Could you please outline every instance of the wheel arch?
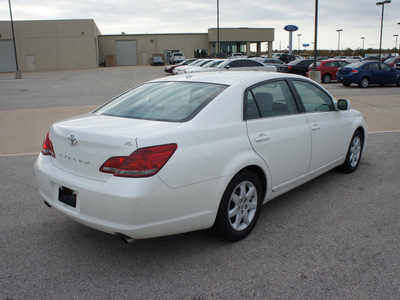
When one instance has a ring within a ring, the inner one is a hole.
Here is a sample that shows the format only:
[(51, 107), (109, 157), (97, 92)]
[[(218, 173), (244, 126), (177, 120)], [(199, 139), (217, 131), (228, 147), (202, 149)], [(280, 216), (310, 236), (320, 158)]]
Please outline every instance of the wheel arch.
[(253, 172), (260, 180), (262, 187), (263, 198), (264, 200), (267, 193), (268, 180), (267, 177), (263, 169), (256, 165), (250, 165), (241, 169), (241, 170), (236, 173), (234, 177), (239, 174), (243, 172), (248, 171)]
[(364, 127), (360, 126), (358, 126), (354, 132), (354, 133), (358, 131), (361, 133), (363, 139), (362, 144), (363, 142), (363, 148), (364, 148), (366, 140), (366, 133)]

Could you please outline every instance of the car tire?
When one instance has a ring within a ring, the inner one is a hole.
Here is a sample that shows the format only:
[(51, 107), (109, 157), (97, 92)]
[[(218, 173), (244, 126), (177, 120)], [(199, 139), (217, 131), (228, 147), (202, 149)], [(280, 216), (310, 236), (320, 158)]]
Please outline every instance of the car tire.
[(324, 74), (322, 77), (322, 82), (325, 83), (329, 83), (331, 80), (331, 75), (329, 74)]
[(344, 87), (345, 86), (348, 87), (349, 85), (350, 87), (351, 83), (342, 83)]
[(396, 83), (396, 86), (399, 87), (400, 87), (400, 79), (399, 77)]
[(226, 240), (234, 242), (245, 238), (253, 229), (259, 217), (263, 195), (262, 186), (257, 175), (249, 171), (244, 171), (235, 176), (228, 185), (221, 200), (217, 215), (216, 220), (212, 229), (217, 235)]
[(363, 77), (365, 78), (362, 78), (359, 84), (360, 87), (363, 88), (367, 88), (369, 86), (370, 82), (368, 78), (367, 77)]
[(351, 140), (346, 157), (345, 161), (341, 167), (344, 172), (349, 173), (353, 172), (357, 169), (361, 159), (363, 148), (363, 136), (362, 134), (358, 129), (354, 134)]

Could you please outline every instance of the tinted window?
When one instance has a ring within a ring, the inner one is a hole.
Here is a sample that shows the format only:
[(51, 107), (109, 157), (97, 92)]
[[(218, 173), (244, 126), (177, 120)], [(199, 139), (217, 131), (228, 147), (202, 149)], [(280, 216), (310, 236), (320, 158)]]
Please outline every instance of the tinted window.
[(244, 66), (249, 67), (255, 67), (253, 66), (259, 67), (263, 66), (262, 64), (255, 61), (249, 60), (245, 61), (244, 62)]
[(379, 63), (375, 62), (374, 63), (370, 63), (365, 65), (363, 68), (366, 70), (371, 70), (375, 71), (380, 70), (379, 65)]
[(393, 70), (391, 66), (384, 64), (380, 64), (382, 70), (386, 72), (391, 72)]
[(348, 62), (340, 61), (338, 63), (339, 67), (343, 67), (348, 65), (349, 63)]
[(324, 67), (325, 66), (330, 67), (338, 67), (338, 66), (337, 62), (332, 61), (330, 62), (325, 63)]
[(245, 99), (247, 101), (246, 110), (246, 119), (251, 119), (283, 115), (292, 114), (297, 113), (297, 108), (295, 104), (291, 93), (285, 81), (274, 81), (276, 82), (262, 84), (250, 89), (246, 92)]
[(330, 96), (329, 96), (322, 90), (316, 86), (310, 83), (301, 81), (293, 81), (294, 86), (295, 86), (300, 97), (304, 105), (306, 112), (312, 112), (331, 111), (335, 110), (335, 108)]
[(244, 66), (243, 61), (244, 60), (236, 60), (230, 63), (229, 64), (228, 66), (233, 68), (234, 67), (242, 67)]
[(222, 85), (200, 83), (180, 82), (159, 82), (157, 83), (150, 83), (142, 85), (122, 95), (95, 111), (98, 114), (139, 119), (180, 122), (188, 120), (192, 118), (205, 106), (227, 87)]

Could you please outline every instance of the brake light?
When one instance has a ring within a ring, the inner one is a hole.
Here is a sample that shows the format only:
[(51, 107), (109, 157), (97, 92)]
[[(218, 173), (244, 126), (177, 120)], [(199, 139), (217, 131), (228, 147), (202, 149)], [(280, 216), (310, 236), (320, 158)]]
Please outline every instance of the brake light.
[(352, 68), (351, 73), (357, 73), (359, 72), (355, 69), (353, 69)]
[(55, 158), (55, 153), (52, 142), (51, 141), (49, 137), (49, 132), (48, 132), (45, 137), (42, 146), (41, 153), (46, 156), (49, 155)]
[(114, 176), (125, 177), (149, 177), (154, 175), (159, 172), (171, 157), (177, 148), (177, 144), (166, 144), (168, 145), (163, 145), (138, 149), (128, 156), (110, 157), (100, 168), (101, 172), (114, 174)]
[(290, 70), (293, 68), (290, 64), (288, 67), (289, 71)]

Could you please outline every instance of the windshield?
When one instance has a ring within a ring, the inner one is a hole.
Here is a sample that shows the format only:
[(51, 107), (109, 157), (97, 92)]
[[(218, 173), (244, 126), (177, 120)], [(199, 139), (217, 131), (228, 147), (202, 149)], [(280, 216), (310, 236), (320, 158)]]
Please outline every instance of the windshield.
[(175, 122), (183, 122), (191, 119), (199, 112), (213, 99), (224, 90), (228, 86), (214, 84), (186, 82), (156, 82), (144, 84), (133, 89), (109, 102), (95, 111), (96, 114), (129, 118)]

